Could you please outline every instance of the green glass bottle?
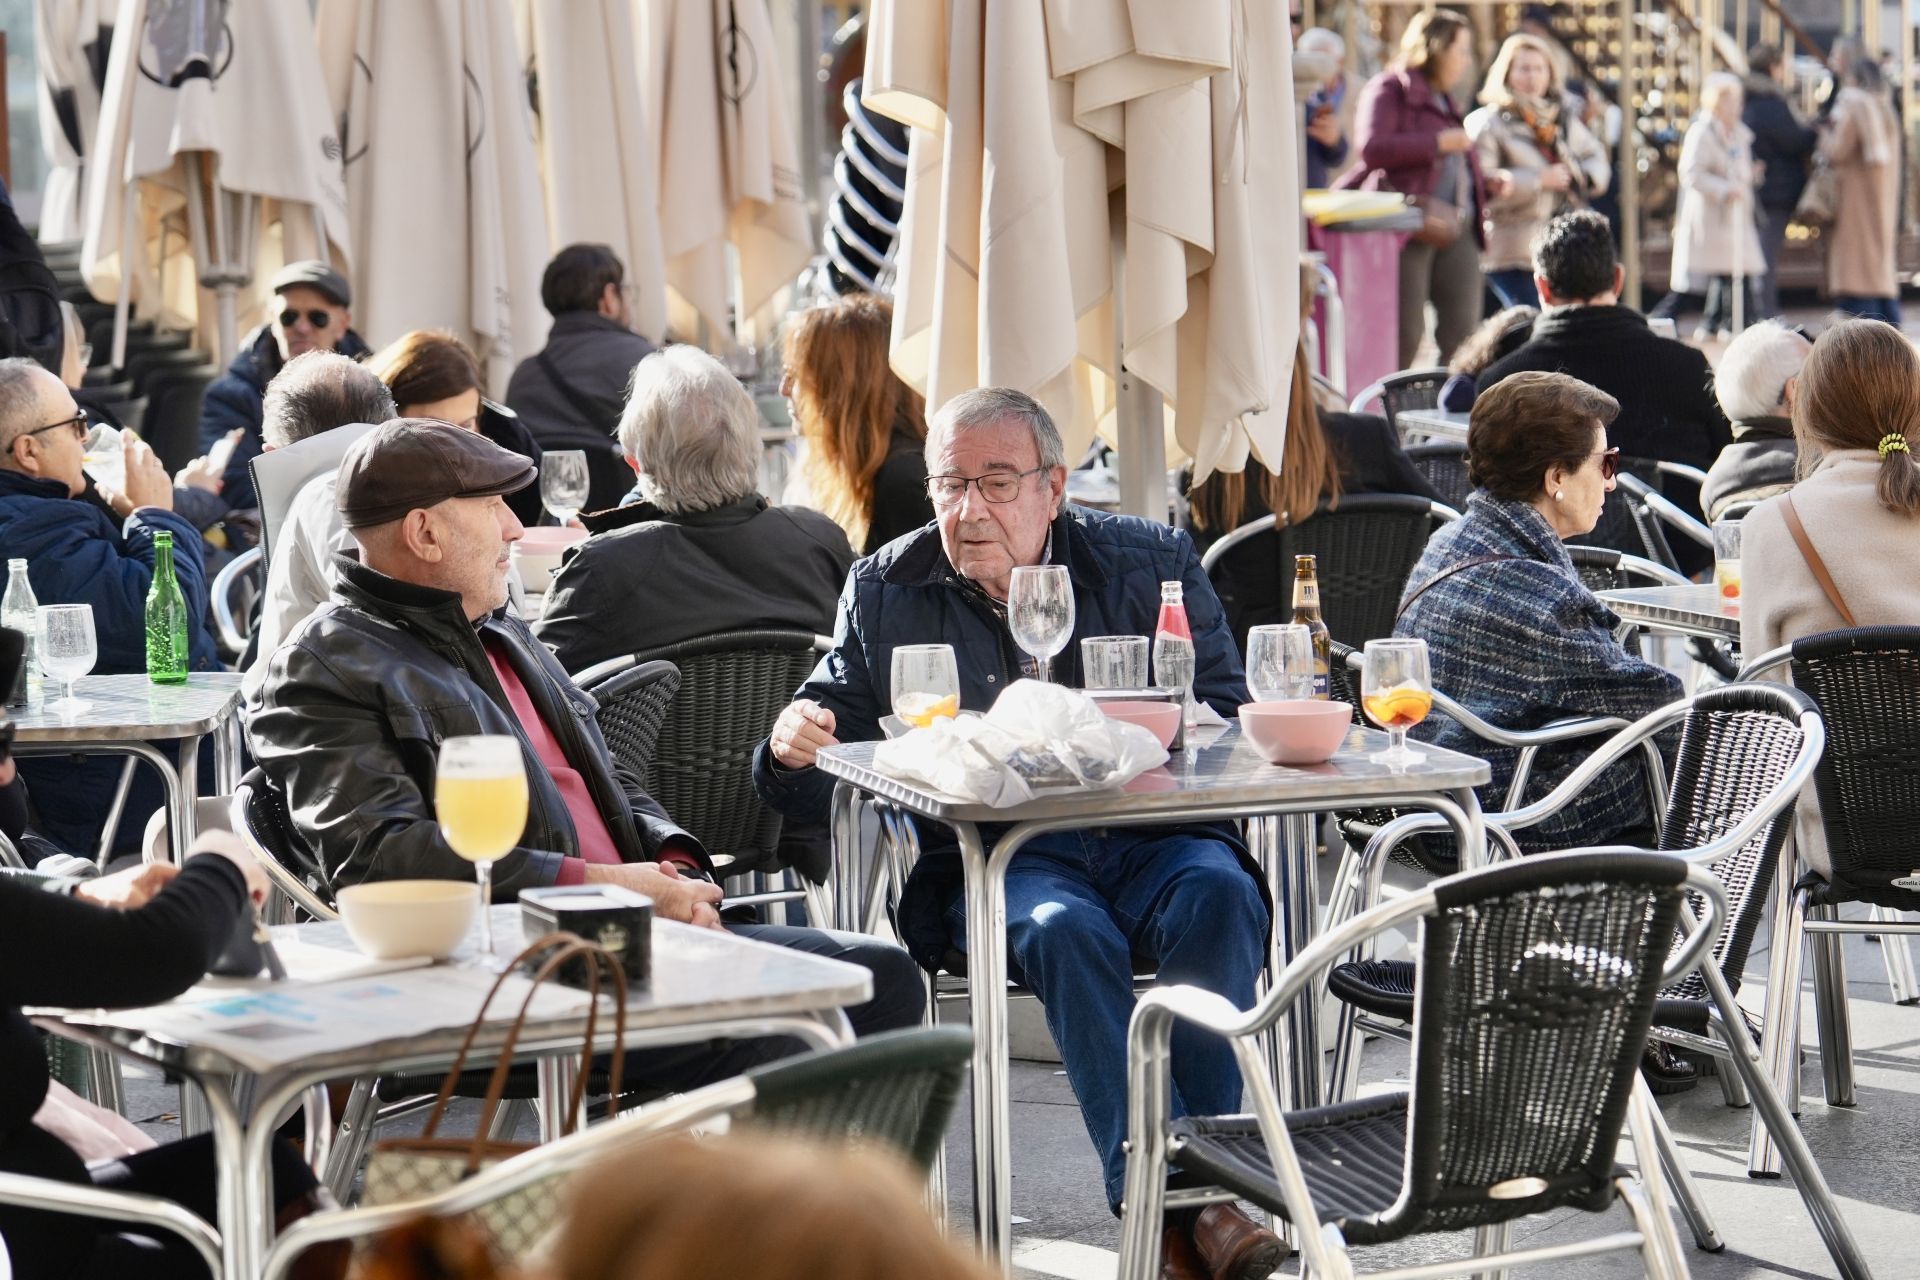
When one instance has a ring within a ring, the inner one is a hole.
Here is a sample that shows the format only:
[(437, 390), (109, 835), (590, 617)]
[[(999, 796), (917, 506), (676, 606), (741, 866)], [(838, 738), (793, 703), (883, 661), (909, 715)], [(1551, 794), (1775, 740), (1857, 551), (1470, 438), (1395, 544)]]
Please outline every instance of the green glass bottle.
[(188, 678), (190, 658), (187, 604), (176, 577), (172, 533), (158, 532), (155, 536), (155, 562), (152, 580), (145, 607), (146, 665), (150, 679), (156, 684), (184, 684)]

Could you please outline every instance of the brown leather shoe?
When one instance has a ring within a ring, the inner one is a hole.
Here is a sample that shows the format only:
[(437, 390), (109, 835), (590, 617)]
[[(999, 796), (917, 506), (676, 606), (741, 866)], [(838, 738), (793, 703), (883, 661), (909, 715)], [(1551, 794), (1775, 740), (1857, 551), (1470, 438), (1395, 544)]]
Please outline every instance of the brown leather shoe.
[(1192, 1232), (1195, 1247), (1214, 1280), (1265, 1280), (1287, 1257), (1287, 1249), (1274, 1233), (1257, 1224), (1233, 1203), (1210, 1205), (1199, 1213)]
[(1170, 1225), (1164, 1228), (1160, 1274), (1161, 1280), (1210, 1280), (1210, 1273), (1196, 1250), (1189, 1232), (1183, 1227)]

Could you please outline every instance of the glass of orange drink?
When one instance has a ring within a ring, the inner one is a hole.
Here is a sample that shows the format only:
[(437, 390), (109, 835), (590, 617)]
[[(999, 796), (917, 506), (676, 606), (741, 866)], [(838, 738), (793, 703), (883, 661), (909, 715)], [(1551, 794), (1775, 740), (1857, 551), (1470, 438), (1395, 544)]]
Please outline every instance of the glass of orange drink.
[(901, 646), (892, 652), (891, 703), (893, 713), (915, 728), (928, 728), (938, 719), (956, 717), (959, 712), (959, 687), (955, 657), (952, 647), (946, 644)]
[(1389, 748), (1370, 757), (1375, 762), (1400, 767), (1425, 760), (1425, 754), (1408, 749), (1406, 742), (1407, 730), (1425, 720), (1432, 707), (1432, 689), (1427, 646), (1423, 640), (1404, 638), (1370, 640), (1365, 644), (1362, 683), (1362, 704), (1368, 716), (1389, 734)]
[(491, 864), (515, 848), (524, 833), (528, 811), (528, 791), (521, 741), (513, 735), (473, 735), (448, 737), (441, 746), (435, 784), (435, 810), (443, 837), (458, 856), (476, 864), (481, 893), (481, 959), (484, 966), (497, 970), (502, 964), (494, 954), (490, 917)]

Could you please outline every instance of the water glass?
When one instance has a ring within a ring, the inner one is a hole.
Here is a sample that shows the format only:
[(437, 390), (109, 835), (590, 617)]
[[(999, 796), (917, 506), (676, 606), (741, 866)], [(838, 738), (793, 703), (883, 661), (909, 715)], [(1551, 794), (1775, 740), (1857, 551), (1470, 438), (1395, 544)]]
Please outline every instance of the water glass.
[(71, 712), (87, 705), (74, 696), (74, 682), (91, 671), (97, 659), (97, 645), (92, 607), (86, 603), (41, 606), (37, 611), (37, 655), (43, 674), (64, 684), (66, 696), (52, 704), (52, 709)]
[(1075, 614), (1071, 582), (1066, 567), (1057, 565), (1015, 567), (1012, 571), (1008, 598), (1010, 631), (1015, 642), (1038, 663), (1038, 679), (1050, 680), (1050, 660), (1067, 645), (1072, 635)]
[(1131, 690), (1148, 688), (1150, 640), (1143, 636), (1106, 636), (1085, 638), (1081, 642), (1083, 688), (1090, 690), (1115, 689)]
[(543, 455), (539, 467), (542, 502), (563, 526), (576, 516), (587, 500), (590, 488), (590, 479), (586, 454), (581, 450), (548, 450)]
[(119, 430), (106, 424), (95, 424), (90, 429), (83, 447), (83, 470), (99, 485), (124, 494), (126, 482), (124, 443)]
[(1365, 644), (1362, 683), (1362, 704), (1369, 718), (1389, 733), (1389, 749), (1371, 756), (1372, 761), (1399, 768), (1426, 760), (1425, 754), (1407, 749), (1406, 730), (1423, 721), (1431, 710), (1432, 692), (1428, 650), (1424, 640), (1404, 638), (1370, 640)]
[(1738, 607), (1741, 591), (1741, 542), (1742, 524), (1741, 520), (1723, 519), (1712, 524), (1712, 535), (1715, 563), (1715, 584), (1723, 607)]
[(929, 728), (936, 719), (956, 717), (959, 711), (959, 686), (956, 660), (952, 646), (945, 644), (900, 646), (893, 651), (891, 662), (891, 706), (895, 715), (916, 728)]
[(1313, 698), (1317, 672), (1311, 628), (1303, 624), (1271, 624), (1253, 627), (1249, 633), (1246, 660), (1246, 672), (1249, 691), (1255, 702), (1302, 700)]
[(521, 741), (512, 735), (465, 735), (446, 738), (440, 749), (435, 782), (435, 811), (443, 837), (458, 856), (476, 864), (481, 894), (481, 964), (497, 971), (502, 964), (494, 954), (490, 916), (492, 863), (512, 850), (524, 834), (528, 809), (528, 789)]

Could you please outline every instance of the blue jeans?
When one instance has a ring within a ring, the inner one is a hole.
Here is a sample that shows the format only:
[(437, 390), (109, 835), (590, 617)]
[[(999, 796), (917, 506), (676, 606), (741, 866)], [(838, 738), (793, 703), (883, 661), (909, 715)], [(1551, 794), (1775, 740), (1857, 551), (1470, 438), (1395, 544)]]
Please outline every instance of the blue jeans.
[(1882, 320), (1896, 327), (1902, 324), (1902, 316), (1899, 298), (1863, 297), (1842, 296), (1833, 298), (1835, 309), (1855, 317)]
[[(1013, 963), (1044, 1005), (1046, 1018), (1102, 1164), (1109, 1205), (1117, 1209), (1123, 1196), (1127, 1126), (1127, 1030), (1133, 1004), (1133, 956), (1154, 960), (1161, 983), (1195, 985), (1224, 996), (1240, 1008), (1250, 1008), (1266, 948), (1267, 913), (1256, 884), (1227, 845), (1218, 840), (1151, 828), (1055, 833), (1036, 838), (1012, 859), (1006, 881), (1009, 944)], [(1240, 1109), (1241, 1080), (1231, 1049), (1223, 1039), (1183, 1023), (1173, 1032), (1171, 1101), (1174, 1116), (1233, 1114)], [(947, 922), (956, 946), (965, 946), (965, 908), (963, 899), (948, 908)]]
[(1524, 305), (1538, 307), (1540, 303), (1532, 272), (1530, 268), (1509, 268), (1486, 272), (1486, 281), (1501, 301), (1503, 307), (1511, 307)]

